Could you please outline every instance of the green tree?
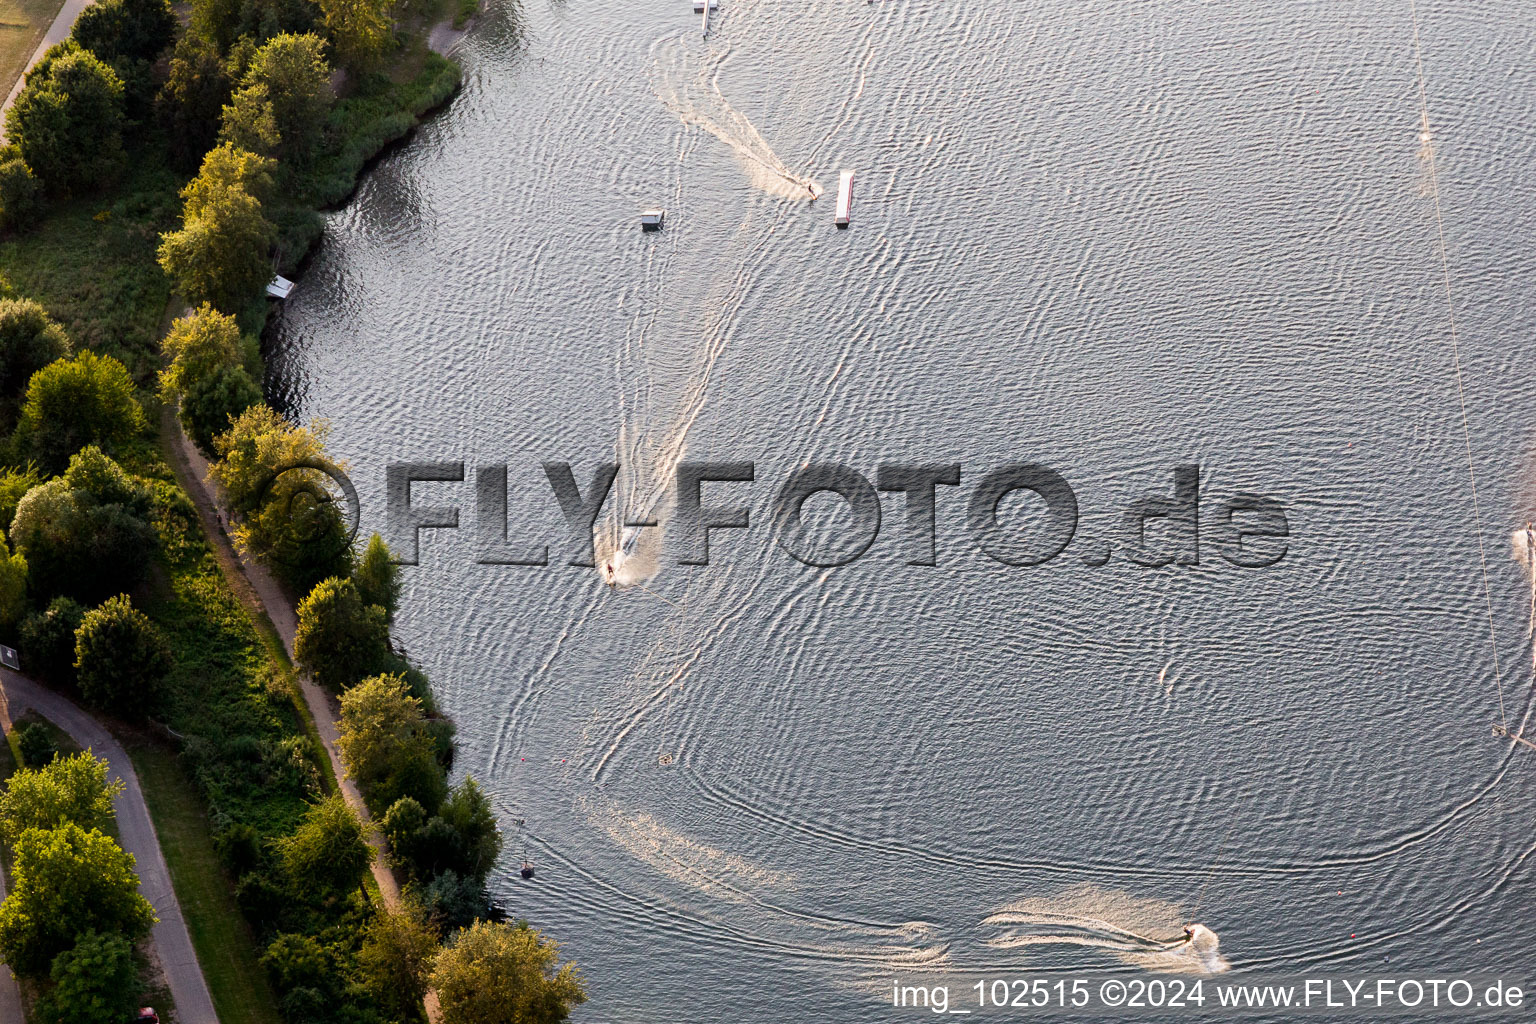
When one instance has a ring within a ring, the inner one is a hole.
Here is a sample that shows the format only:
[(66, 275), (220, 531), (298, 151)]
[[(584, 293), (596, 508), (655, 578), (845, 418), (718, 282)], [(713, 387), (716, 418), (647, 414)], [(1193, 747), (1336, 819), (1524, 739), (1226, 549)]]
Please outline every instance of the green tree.
[(433, 963), (438, 951), (437, 935), (420, 903), (407, 897), (397, 910), (384, 909), (377, 913), (365, 928), (357, 962), (364, 983), (384, 1010), (400, 1020), (412, 1020), (419, 1015)]
[[(268, 563), (294, 588), (305, 592), (326, 577), (351, 573), (351, 553), (342, 514), (326, 486), (331, 479), (312, 465), (330, 465), (324, 454), (325, 426), (317, 421), (308, 429), (291, 424), (263, 404), (246, 409), (214, 443), (219, 457), (211, 469), (238, 520), (233, 535), (239, 549)], [(372, 663), (361, 667), (356, 679), (383, 669)]]
[(371, 537), (363, 555), (352, 576), (365, 603), (382, 607), (385, 611), (386, 617), (392, 620), (398, 605), (401, 587), (399, 571), (386, 544), (376, 532)]
[(133, 961), (131, 944), (122, 936), (91, 931), (79, 935), (73, 948), (57, 954), (49, 971), (56, 987), (38, 1001), (35, 1017), (39, 1024), (96, 1024), (129, 1020), (139, 991), (137, 971)]
[[(211, 150), (204, 156), (198, 175), (180, 192), (184, 202), (184, 214), (198, 217), (217, 201), (224, 189), (239, 189), (263, 202), (270, 198), (274, 185), (275, 161), (225, 142)], [(234, 341), (238, 353), (239, 338), (236, 330)], [(230, 320), (227, 327), (234, 328), (234, 322)]]
[[(240, 360), (242, 352), (241, 337), (235, 318), (216, 310), (205, 303), (194, 312), (175, 321), (162, 343), (162, 350), (170, 363), (159, 375), (161, 399), (171, 404), (180, 400), (195, 383)], [(231, 152), (230, 147), (221, 147), (214, 152)], [(190, 184), (182, 195), (187, 195), (193, 188)], [(190, 209), (193, 201), (189, 195), (187, 204)]]
[(332, 97), (329, 82), (330, 68), (324, 56), (324, 40), (312, 33), (283, 33), (270, 39), (256, 51), (236, 92), (255, 87), (265, 87), (264, 102), (270, 105), (273, 126), (280, 141), (279, 150), (284, 158), (302, 163), (307, 160), (320, 139)]
[(50, 763), (60, 753), (48, 729), (38, 722), (25, 722), (14, 729), (22, 767), (40, 768)]
[(320, 582), (298, 606), (298, 621), (294, 644), (295, 660), (318, 684), (333, 691), (339, 691), (384, 668), (390, 654), (388, 627), (382, 608), (364, 604), (354, 583), (349, 579), (333, 577)]
[(74, 453), (90, 443), (109, 449), (126, 441), (144, 428), (145, 419), (134, 394), (134, 385), (124, 365), (116, 359), (84, 349), (72, 358), (55, 360), (31, 376), (18, 428), (28, 447), (45, 467), (58, 471)]
[(260, 201), (239, 187), (225, 187), (207, 196), (199, 213), (184, 216), (182, 228), (162, 235), (158, 255), (159, 262), (180, 292), (193, 302), (210, 304), (224, 311), (235, 311), (258, 296), (272, 275), (267, 255), (276, 237), (276, 229), (264, 214)]
[(30, 829), (22, 833), (15, 843), (11, 892), (0, 905), (0, 958), (20, 975), (37, 976), (46, 970), (56, 956), (73, 946), (76, 935), (92, 930), (118, 934), (134, 942), (146, 934), (156, 918), (150, 905), (139, 893), (134, 858), (107, 835), (70, 823), (51, 830)]
[(428, 730), (421, 702), (410, 694), (403, 677), (396, 675), (377, 675), (361, 682), (342, 693), (339, 747), (348, 770), (375, 807), (388, 807), (403, 796), (413, 797), (424, 806), (438, 807), (444, 799), (446, 787), (441, 768), (436, 763), (433, 738)]
[(27, 492), (43, 481), (34, 466), (29, 464), (19, 469), (11, 468), (0, 470), (0, 528), (9, 532), (18, 505)]
[(366, 73), (377, 68), (392, 39), (392, 18), (393, 0), (319, 0), (325, 26), (342, 66), (355, 73)]
[(26, 83), (10, 111), (6, 123), (8, 138), (17, 145), (22, 159), (49, 192), (60, 194), (103, 187), (111, 181), (122, 161), (122, 146), (124, 87), (117, 73), (102, 60), (70, 39), (53, 47), (26, 77)]
[(28, 491), (18, 505), (9, 533), (13, 544), (28, 560), (30, 589), (47, 598), (63, 593), (94, 602), (112, 593), (127, 590), (143, 578), (155, 545), (155, 532), (147, 521), (150, 498), (147, 488), (130, 478), (95, 446), (88, 446), (73, 457), (65, 474)]
[(180, 417), (184, 429), (205, 457), (216, 457), (215, 438), (230, 430), (235, 420), (249, 409), (264, 402), (261, 389), (242, 366), (226, 366), (212, 374), (192, 383), (181, 398)]
[(329, 895), (338, 895), (359, 884), (373, 859), (373, 849), (367, 844), (360, 821), (339, 795), (333, 795), (309, 807), (296, 831), (282, 842), (280, 848), (284, 868), (299, 891), (315, 891)]
[[(229, 100), (233, 88), (219, 43), (195, 29), (186, 32), (177, 41), (169, 62), (167, 79), (156, 99), (158, 118), (168, 137), (171, 157), (175, 166), (182, 171), (193, 171), (217, 139), (222, 108)], [(194, 18), (200, 5), (194, 5)]]
[(68, 355), (71, 348), (69, 340), (62, 327), (53, 320), (39, 303), (29, 299), (0, 299), (0, 395), (17, 396), (37, 372), (49, 364)]
[(109, 64), (122, 60), (152, 62), (174, 41), (177, 24), (175, 15), (168, 0), (100, 0), (82, 11), (75, 23), (71, 34), (79, 44)]
[(19, 552), (12, 553), (5, 541), (4, 537), (0, 535), (0, 628), (8, 637), (23, 620), (28, 611), (27, 598), (28, 567), (24, 555)]
[(23, 624), (21, 632), (21, 648), (28, 672), (43, 681), (57, 687), (74, 685), (75, 635), (87, 610), (72, 598), (61, 596), (54, 598), (45, 610), (31, 614)]
[(502, 848), (502, 838), (496, 825), (496, 820), (488, 799), (473, 778), (466, 777), (451, 793), (439, 811), (439, 816), (451, 827), (458, 838), (459, 863), (452, 865), (459, 873), (482, 881), (493, 866)]
[(264, 83), (257, 82), (242, 87), (233, 92), (227, 104), (222, 108), (220, 138), (225, 144), (258, 154), (269, 155), (276, 152), (282, 140), (268, 86)]
[(558, 946), (524, 924), (513, 926), (481, 922), (460, 931), (438, 957), (430, 978), (440, 1000), (442, 1024), (557, 1024), (568, 1019), (571, 1009), (587, 999), (578, 971), (573, 964), (558, 965)]
[(40, 218), (42, 209), (41, 186), (24, 160), (18, 155), (10, 155), (0, 158), (0, 228), (15, 231), (25, 231), (36, 225)]
[(171, 650), (160, 632), (143, 613), (134, 608), (126, 594), (120, 594), (87, 613), (76, 635), (76, 671), (82, 695), (92, 704), (126, 717), (137, 718), (154, 705), (160, 685), (172, 666)]
[(40, 769), (24, 768), (13, 773), (0, 797), (0, 836), (14, 844), (27, 829), (54, 829), (70, 822), (87, 830), (105, 830), (115, 818), (113, 802), (125, 787), (121, 780), (108, 780), (109, 764), (86, 750), (71, 756), (58, 758)]

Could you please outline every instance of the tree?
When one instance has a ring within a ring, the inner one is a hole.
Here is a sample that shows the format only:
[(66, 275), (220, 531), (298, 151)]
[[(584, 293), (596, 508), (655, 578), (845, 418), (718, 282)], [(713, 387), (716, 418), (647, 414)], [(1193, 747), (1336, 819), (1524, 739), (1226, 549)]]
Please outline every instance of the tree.
[[(162, 343), (162, 351), (170, 360), (169, 365), (159, 375), (162, 400), (169, 402), (181, 400), (193, 384), (240, 360), (241, 356), (241, 337), (236, 320), (205, 303), (194, 312), (175, 321)], [(189, 210), (194, 205), (190, 194), (200, 180), (201, 176), (183, 191)], [(231, 147), (224, 146), (213, 152), (228, 153), (233, 152)]]
[(270, 39), (256, 51), (246, 70), (237, 93), (253, 87), (265, 87), (265, 96), (257, 97), (256, 107), (263, 102), (270, 106), (273, 127), (280, 142), (280, 151), (285, 158), (302, 162), (307, 159), (319, 140), (331, 100), (329, 81), (330, 68), (324, 56), (324, 40), (311, 33), (283, 33)]
[(22, 833), (15, 844), (11, 892), (0, 906), (0, 957), (18, 973), (33, 976), (41, 974), (57, 955), (73, 946), (76, 935), (92, 930), (119, 934), (133, 942), (143, 937), (156, 920), (151, 906), (138, 892), (138, 878), (134, 871), (135, 859), (103, 833), (70, 823), (51, 830), (30, 829)]
[(502, 840), (489, 801), (473, 778), (467, 776), (452, 792), (439, 811), (439, 816), (451, 826), (459, 841), (459, 864), (453, 865), (460, 873), (482, 881), (493, 866), (502, 846)]
[(339, 745), (349, 772), (375, 808), (389, 807), (403, 797), (414, 798), (420, 805), (438, 808), (447, 793), (444, 774), (436, 760), (434, 742), (419, 700), (410, 695), (404, 679), (398, 675), (377, 675), (361, 682), (342, 693)]
[(0, 160), (0, 228), (16, 231), (24, 231), (36, 225), (42, 209), (41, 187), (30, 168), (19, 155), (9, 155)]
[(174, 40), (177, 23), (175, 15), (168, 0), (99, 0), (96, 4), (83, 10), (74, 24), (72, 36), (80, 45), (108, 63), (124, 60), (153, 62)]
[[(199, 216), (217, 201), (222, 190), (234, 188), (245, 192), (263, 203), (269, 199), (274, 186), (275, 161), (227, 142), (210, 150), (204, 157), (198, 175), (183, 188), (184, 212), (187, 216)], [(235, 330), (234, 341), (237, 357), (239, 338), (233, 320), (229, 320), (227, 327)]]
[(344, 66), (355, 73), (369, 72), (376, 68), (392, 39), (391, 12), (394, 0), (319, 0), (324, 22), (338, 57)]
[(221, 112), (221, 128), (219, 136), (225, 143), (258, 154), (269, 155), (277, 151), (282, 138), (267, 84), (257, 82), (241, 87), (233, 93)]
[(5, 121), (9, 139), (17, 145), (22, 159), (49, 192), (60, 194), (106, 186), (121, 163), (124, 91), (121, 79), (110, 66), (71, 39), (52, 48), (26, 77), (26, 83)]
[(484, 885), (473, 878), (462, 877), (452, 869), (437, 875), (415, 889), (431, 917), (442, 933), (447, 934), (491, 917), (492, 910), (488, 893)]
[(129, 718), (138, 718), (155, 703), (160, 685), (172, 666), (171, 652), (160, 632), (143, 613), (134, 608), (126, 594), (120, 594), (87, 613), (76, 635), (76, 671), (82, 694), (92, 704)]
[(239, 187), (224, 187), (207, 196), (199, 213), (185, 216), (182, 229), (162, 235), (158, 255), (159, 263), (184, 296), (195, 303), (209, 303), (223, 311), (237, 310), (258, 296), (271, 275), (268, 253), (276, 237), (276, 229), (264, 214), (260, 201)]
[(232, 86), (218, 42), (194, 29), (186, 32), (178, 39), (170, 59), (167, 79), (156, 100), (159, 119), (169, 138), (171, 156), (176, 167), (184, 172), (193, 170), (216, 141), (221, 110), (231, 95)]
[[(326, 577), (350, 573), (352, 555), (342, 514), (327, 487), (333, 475), (312, 467), (331, 465), (324, 455), (325, 425), (317, 420), (308, 429), (291, 424), (263, 404), (246, 409), (214, 443), (219, 456), (211, 470), (238, 519), (233, 538), (242, 551), (271, 564), (290, 585), (305, 592)], [(368, 665), (354, 679), (382, 670)]]
[(574, 964), (558, 965), (558, 946), (523, 923), (516, 926), (481, 922), (461, 930), (438, 957), (430, 979), (439, 997), (442, 1024), (557, 1024), (568, 1019), (572, 1008), (586, 1001), (586, 993)]
[(40, 369), (70, 353), (71, 345), (62, 327), (53, 320), (39, 303), (29, 299), (0, 299), (0, 393), (8, 397), (18, 395)]
[(48, 598), (63, 592), (82, 600), (97, 601), (110, 594), (129, 589), (143, 577), (154, 549), (155, 533), (147, 521), (150, 498), (148, 489), (130, 478), (95, 446), (89, 446), (74, 456), (65, 475), (30, 489), (18, 505), (10, 530), (11, 542), (27, 558), (30, 588)]
[(384, 909), (377, 913), (365, 928), (357, 962), (365, 985), (386, 1011), (401, 1020), (415, 1019), (419, 1012), (438, 947), (437, 935), (420, 903), (408, 897), (397, 910)]
[(0, 536), (0, 628), (8, 637), (27, 614), (27, 588), (28, 568), (25, 557), (20, 552), (12, 553), (2, 536)]
[(122, 362), (86, 349), (72, 358), (56, 360), (33, 374), (29, 383), (18, 429), (31, 451), (45, 467), (58, 471), (77, 450), (92, 443), (111, 450), (144, 428), (144, 415), (134, 396), (134, 384)]
[(47, 765), (60, 753), (48, 730), (38, 722), (26, 722), (16, 727), (14, 731), (17, 738), (17, 748), (20, 754), (20, 760), (23, 767), (41, 767)]
[(229, 430), (236, 419), (249, 409), (262, 403), (264, 397), (260, 387), (242, 366), (226, 366), (207, 377), (192, 383), (181, 399), (180, 416), (182, 426), (201, 452), (208, 457), (216, 456), (215, 438)]
[(121, 780), (108, 781), (108, 762), (87, 751), (67, 757), (61, 757), (40, 768), (24, 768), (13, 773), (0, 797), (0, 834), (7, 842), (15, 843), (26, 829), (54, 829), (70, 822), (87, 830), (103, 830), (116, 817), (112, 802), (125, 786)]
[(56, 955), (49, 972), (56, 986), (37, 1003), (36, 1019), (42, 1024), (93, 1024), (128, 1020), (135, 1005), (139, 986), (130, 943), (120, 935), (90, 931), (79, 935), (73, 948)]
[(361, 883), (361, 878), (373, 860), (373, 850), (368, 845), (357, 817), (338, 794), (309, 807), (296, 832), (281, 842), (281, 856), (288, 875), (299, 891), (315, 890), (327, 895), (337, 895)]
[(376, 532), (371, 538), (353, 576), (361, 597), (368, 604), (384, 608), (387, 618), (392, 619), (398, 605), (401, 588), (399, 571), (386, 544)]
[(333, 577), (320, 582), (298, 606), (298, 621), (294, 644), (295, 660), (318, 684), (333, 691), (339, 691), (384, 668), (390, 653), (388, 627), (382, 607), (364, 605), (354, 583), (349, 579)]
[(75, 635), (87, 610), (72, 598), (61, 596), (53, 599), (46, 609), (28, 617), (21, 629), (21, 646), (30, 673), (45, 682), (57, 687), (74, 685)]
[(34, 466), (30, 464), (19, 469), (8, 469), (0, 470), (0, 528), (6, 531), (10, 530), (18, 504), (28, 491), (43, 481)]

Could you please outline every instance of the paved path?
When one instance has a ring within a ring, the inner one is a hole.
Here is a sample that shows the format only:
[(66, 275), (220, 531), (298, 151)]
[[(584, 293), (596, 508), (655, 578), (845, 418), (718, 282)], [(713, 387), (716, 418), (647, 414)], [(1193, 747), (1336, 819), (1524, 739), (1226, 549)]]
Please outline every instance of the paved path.
[[(8, 94), (0, 111), (8, 111), (24, 85), (26, 74), (41, 58), (46, 51), (69, 36), (78, 17), (86, 8), (93, 5), (97, 0), (65, 0), (64, 4), (46, 32), (42, 40)], [(0, 131), (0, 139), (3, 139), (3, 131)]]
[[(122, 847), (135, 857), (141, 892), (151, 904), (159, 920), (151, 932), (180, 1024), (218, 1024), (212, 1001), (196, 957), (137, 777), (125, 752), (103, 725), (70, 701), (15, 672), (0, 668), (0, 725), (8, 728), (11, 720), (31, 708), (64, 730), (78, 745), (107, 760), (112, 770), (124, 783), (124, 790), (117, 802), (116, 817)], [(0, 1020), (18, 1021), (22, 1018), (4, 1014), (4, 997), (0, 995)]]

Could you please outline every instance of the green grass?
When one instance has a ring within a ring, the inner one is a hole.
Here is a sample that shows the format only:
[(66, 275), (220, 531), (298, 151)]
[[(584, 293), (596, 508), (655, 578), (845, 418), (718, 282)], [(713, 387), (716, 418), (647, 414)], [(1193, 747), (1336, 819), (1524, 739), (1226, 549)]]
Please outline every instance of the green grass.
[(62, 0), (0, 0), (0, 98), (6, 95), (25, 70), (32, 55), (43, 39), (48, 28), (63, 5)]
[(220, 1021), (224, 1024), (271, 1024), (279, 1020), (277, 1008), (258, 961), (259, 953), (234, 899), (209, 834), (207, 812), (194, 787), (186, 780), (174, 754), (159, 746), (143, 743), (132, 746), (129, 751), (145, 794), (188, 928)]
[(89, 347), (121, 359), (142, 385), (151, 382), (158, 367), (160, 326), (170, 295), (168, 282), (155, 259), (159, 233), (178, 223), (180, 178), (150, 154), (134, 153), (120, 189), (111, 195), (81, 198), (53, 204), (38, 229), (0, 239), (0, 273), (12, 294), (37, 300), (65, 327), (76, 349)]

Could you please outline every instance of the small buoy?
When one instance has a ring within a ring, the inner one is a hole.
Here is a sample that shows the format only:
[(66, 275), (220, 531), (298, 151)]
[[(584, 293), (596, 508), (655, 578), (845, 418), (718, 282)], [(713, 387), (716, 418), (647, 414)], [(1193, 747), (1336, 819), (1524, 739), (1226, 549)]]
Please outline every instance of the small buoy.
[(533, 865), (529, 862), (525, 860), (522, 865), (520, 870), (520, 874), (523, 879), (528, 880), (533, 878), (535, 873)]

